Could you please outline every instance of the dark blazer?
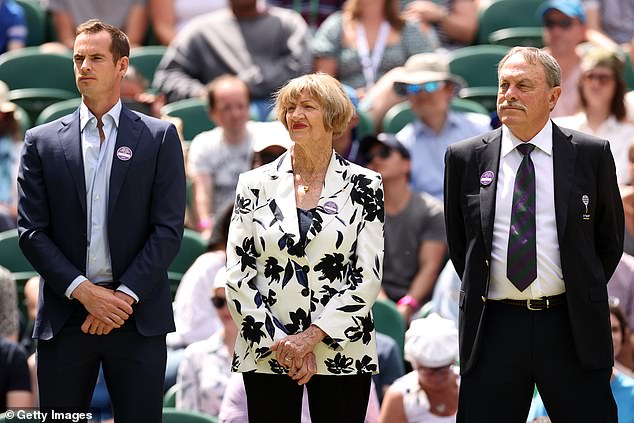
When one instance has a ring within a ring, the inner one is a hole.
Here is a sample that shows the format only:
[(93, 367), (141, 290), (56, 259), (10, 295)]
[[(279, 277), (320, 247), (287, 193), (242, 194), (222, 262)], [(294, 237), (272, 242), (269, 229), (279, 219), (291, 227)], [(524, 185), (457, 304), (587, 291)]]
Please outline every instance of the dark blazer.
[[(147, 337), (174, 331), (174, 326), (167, 269), (180, 248), (182, 237), (185, 206), (185, 176), (182, 151), (177, 132), (173, 125), (129, 110), (124, 106), (121, 111), (111, 173), (108, 212), (108, 236), (114, 283), (127, 285), (140, 299), (133, 309), (138, 332)], [(86, 193), (81, 143), (79, 109), (72, 114), (32, 129), (26, 133), (18, 180), (19, 208), (18, 224), (20, 248), (41, 276), (38, 312), (33, 337), (49, 340), (57, 334), (80, 303), (65, 296), (66, 289), (78, 275), (85, 275), (87, 242)], [(128, 161), (117, 159), (117, 149), (125, 145), (134, 153)]]
[[(608, 142), (576, 131), (560, 128), (553, 124), (553, 151), (555, 210), (563, 276), (574, 342), (582, 366), (591, 369), (612, 367), (613, 359), (609, 313), (607, 298), (607, 283), (620, 259), (622, 253), (624, 226), (624, 215), (615, 173), (615, 166)], [(450, 257), (462, 281), (459, 300), (460, 358), (462, 373), (468, 372), (476, 364), (482, 328), (486, 320), (486, 300), (488, 291), (497, 180), (501, 146), (501, 128), (450, 146), (445, 155), (445, 218)], [(480, 177), (487, 170), (494, 171), (494, 182), (487, 186), (480, 184)], [(582, 199), (583, 194), (590, 198), (587, 217)]]

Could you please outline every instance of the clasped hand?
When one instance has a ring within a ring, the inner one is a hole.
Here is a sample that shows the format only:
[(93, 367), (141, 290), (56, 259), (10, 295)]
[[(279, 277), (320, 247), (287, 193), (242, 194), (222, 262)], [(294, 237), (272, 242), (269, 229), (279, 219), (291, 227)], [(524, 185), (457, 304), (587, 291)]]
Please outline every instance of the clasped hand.
[(131, 305), (134, 303), (134, 299), (122, 292), (101, 287), (87, 281), (80, 284), (73, 292), (73, 297), (80, 301), (89, 313), (81, 327), (82, 332), (89, 334), (106, 335), (113, 330), (121, 327), (133, 312)]
[(324, 338), (325, 334), (321, 329), (312, 324), (307, 330), (295, 335), (290, 335), (277, 341), (271, 346), (271, 350), (276, 352), (276, 358), (280, 365), (286, 366), (289, 370), (288, 374), (292, 379), (297, 381), (299, 385), (306, 384), (317, 371), (316, 364), (316, 359), (313, 350), (316, 344)]

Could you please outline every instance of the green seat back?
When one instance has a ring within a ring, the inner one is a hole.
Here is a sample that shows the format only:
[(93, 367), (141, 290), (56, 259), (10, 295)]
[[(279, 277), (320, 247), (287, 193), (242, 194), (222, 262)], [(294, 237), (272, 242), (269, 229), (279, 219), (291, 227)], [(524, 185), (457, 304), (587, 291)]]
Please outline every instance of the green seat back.
[(51, 88), (22, 88), (9, 91), (9, 99), (24, 109), (32, 122), (35, 122), (42, 111), (47, 107), (62, 100), (66, 100), (77, 97), (77, 93), (73, 93), (68, 91)]
[(477, 40), (478, 44), (484, 44), (488, 42), (491, 33), (500, 29), (518, 27), (538, 27), (542, 26), (542, 18), (537, 16), (537, 10), (544, 0), (497, 0), (492, 2), (480, 12), (478, 26), (478, 35)]
[(152, 83), (155, 71), (166, 50), (166, 47), (157, 45), (158, 46), (147, 46), (137, 47), (131, 50), (129, 61), (131, 65), (145, 77), (150, 85)]
[(494, 31), (489, 35), (488, 42), (491, 44), (497, 44), (511, 47), (516, 46), (530, 46), (540, 48), (544, 47), (543, 32), (543, 28), (539, 27), (515, 27), (513, 28), (505, 28)]
[(183, 124), (183, 137), (187, 140), (191, 140), (200, 133), (215, 128), (214, 122), (210, 120), (206, 101), (199, 98), (191, 98), (170, 103), (166, 105), (161, 109), (161, 113), (165, 115), (177, 117), (181, 119)]
[(81, 98), (78, 97), (67, 100), (60, 101), (52, 104), (48, 106), (39, 114), (35, 123), (36, 125), (40, 125), (45, 123), (50, 122), (73, 112), (78, 108), (81, 103)]
[(453, 51), (449, 54), (448, 64), (451, 73), (458, 75), (464, 79), (468, 87), (492, 86), (497, 87), (497, 66), (499, 62), (506, 54), (509, 50), (509, 46), (497, 45), (475, 45), (461, 48)]
[(165, 392), (163, 400), (163, 407), (169, 407), (174, 408), (176, 405), (176, 395), (179, 389), (177, 384), (176, 384), (174, 385), (173, 385)]
[(78, 96), (73, 70), (72, 53), (47, 53), (40, 51), (38, 47), (28, 47), (21, 50), (8, 52), (0, 56), (0, 79), (8, 85), (10, 90), (26, 88), (52, 88), (66, 91)]
[(625, 61), (624, 78), (626, 82), (628, 91), (634, 90), (634, 70), (632, 64), (632, 59), (628, 51), (625, 55)]
[(22, 7), (28, 31), (26, 46), (39, 46), (45, 41), (46, 13), (38, 1), (30, 0), (16, 0), (17, 4)]
[(207, 250), (207, 242), (202, 238), (198, 232), (190, 229), (185, 229), (184, 231), (182, 244), (177, 255), (168, 269), (168, 278), (169, 278), (172, 291), (172, 295), (174, 295), (177, 287), (183, 275), (196, 259), (199, 256)]
[(402, 316), (398, 311), (395, 303), (390, 300), (381, 299), (377, 299), (372, 308), (374, 319), (374, 324), (377, 331), (389, 336), (394, 339), (398, 346), (402, 355), (404, 351), (404, 340), (406, 328), (406, 324)]
[(460, 98), (473, 101), (483, 106), (487, 111), (492, 112), (496, 110), (497, 93), (498, 89), (497, 86), (480, 86), (478, 87), (467, 87), (460, 90), (459, 93)]

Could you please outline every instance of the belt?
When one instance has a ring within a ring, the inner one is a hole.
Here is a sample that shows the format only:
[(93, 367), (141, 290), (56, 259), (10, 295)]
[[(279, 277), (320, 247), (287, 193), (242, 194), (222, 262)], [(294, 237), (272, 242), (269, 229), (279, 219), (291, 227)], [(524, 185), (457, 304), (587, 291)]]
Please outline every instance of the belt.
[(566, 299), (565, 292), (556, 296), (544, 297), (537, 299), (518, 300), (512, 299), (508, 299), (494, 300), (497, 302), (501, 303), (520, 307), (525, 308), (532, 311), (538, 311), (547, 309), (554, 308), (564, 305), (566, 303)]

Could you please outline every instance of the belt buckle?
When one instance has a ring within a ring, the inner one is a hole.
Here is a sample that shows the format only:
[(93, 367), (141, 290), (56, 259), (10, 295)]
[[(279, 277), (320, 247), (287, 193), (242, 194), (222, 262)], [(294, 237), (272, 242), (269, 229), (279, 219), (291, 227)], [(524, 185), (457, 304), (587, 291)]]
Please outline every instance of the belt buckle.
[[(533, 306), (531, 302), (534, 301), (531, 299), (527, 299), (526, 302), (527, 309), (533, 311), (538, 311), (542, 310), (547, 309), (550, 307), (549, 298), (544, 298), (546, 299), (542, 299), (545, 301), (545, 305), (539, 307)], [(534, 300), (535, 302), (540, 301), (538, 300)]]

